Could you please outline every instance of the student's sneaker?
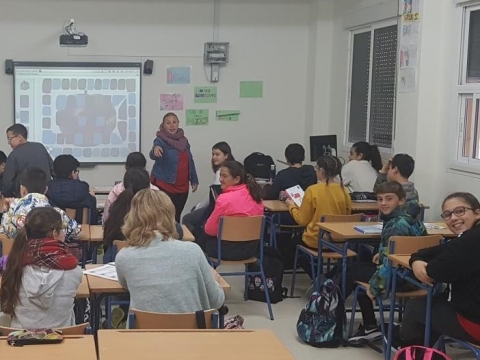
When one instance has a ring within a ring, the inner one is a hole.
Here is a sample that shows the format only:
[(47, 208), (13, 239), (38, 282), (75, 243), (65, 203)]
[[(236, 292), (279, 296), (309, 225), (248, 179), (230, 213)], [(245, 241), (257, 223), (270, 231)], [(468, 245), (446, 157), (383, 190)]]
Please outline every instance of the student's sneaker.
[[(392, 353), (395, 354), (404, 346), (404, 342), (401, 337), (400, 334), (400, 325), (396, 323), (393, 323), (392, 339), (391, 350)], [(385, 323), (385, 330), (386, 334), (384, 338), (385, 345), (387, 344), (387, 340), (388, 328), (390, 325), (387, 323)]]
[(348, 343), (353, 346), (362, 346), (380, 339), (382, 338), (382, 334), (380, 326), (375, 327), (368, 330), (362, 323), (358, 329), (356, 333), (352, 337), (348, 339)]

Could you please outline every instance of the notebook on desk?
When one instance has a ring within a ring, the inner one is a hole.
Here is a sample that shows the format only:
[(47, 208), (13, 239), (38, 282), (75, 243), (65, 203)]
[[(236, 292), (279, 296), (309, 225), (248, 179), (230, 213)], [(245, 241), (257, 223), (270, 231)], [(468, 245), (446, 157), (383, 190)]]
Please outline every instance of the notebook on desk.
[(381, 234), (383, 226), (381, 225), (368, 225), (364, 226), (355, 226), (354, 229), (359, 232), (363, 234)]

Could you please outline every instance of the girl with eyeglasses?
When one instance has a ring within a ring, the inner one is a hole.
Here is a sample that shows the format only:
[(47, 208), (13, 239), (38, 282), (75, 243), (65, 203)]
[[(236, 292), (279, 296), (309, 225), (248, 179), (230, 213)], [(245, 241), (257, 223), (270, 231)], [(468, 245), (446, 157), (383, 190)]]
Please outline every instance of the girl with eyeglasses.
[[(457, 192), (447, 196), (442, 205), (442, 212), (441, 216), (450, 231), (459, 236), (445, 244), (421, 250), (411, 256), (410, 264), (417, 279), (427, 284), (440, 283), (448, 284), (447, 291), (435, 297), (432, 303), (431, 327), (432, 331), (431, 341), (433, 345), (440, 335), (447, 335), (461, 340), (480, 344), (480, 225), (480, 203), (472, 194), (468, 193)], [(423, 344), (423, 338), (425, 326), (426, 304), (426, 297), (411, 299), (407, 304), (402, 325), (400, 331), (399, 345)]]

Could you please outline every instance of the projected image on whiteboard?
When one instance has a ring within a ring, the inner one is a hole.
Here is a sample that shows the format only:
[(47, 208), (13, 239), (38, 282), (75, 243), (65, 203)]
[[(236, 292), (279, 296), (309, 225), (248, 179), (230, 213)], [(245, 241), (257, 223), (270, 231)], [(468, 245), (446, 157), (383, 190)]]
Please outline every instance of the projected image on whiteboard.
[(61, 154), (73, 154), (80, 162), (97, 163), (124, 162), (129, 152), (140, 150), (140, 64), (123, 64), (96, 66), (85, 66), (73, 67), (57, 66), (53, 63), (48, 66), (39, 64), (23, 65), (15, 63), (15, 122), (25, 125), (29, 131), (29, 139), (43, 143), (53, 158)]

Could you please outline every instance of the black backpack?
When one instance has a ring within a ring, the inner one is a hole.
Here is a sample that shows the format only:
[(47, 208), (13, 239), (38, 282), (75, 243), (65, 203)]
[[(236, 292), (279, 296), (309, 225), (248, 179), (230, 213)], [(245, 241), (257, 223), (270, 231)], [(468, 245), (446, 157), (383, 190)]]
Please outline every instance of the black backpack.
[[(284, 270), (282, 257), (277, 250), (269, 247), (264, 247), (264, 251), (263, 266), (271, 303), (276, 303), (282, 301), (287, 294), (287, 288), (282, 287), (283, 275)], [(248, 283), (247, 281), (248, 292), (247, 296), (249, 300), (253, 300), (257, 301), (266, 302), (263, 282), (260, 275), (256, 275), (252, 276), (248, 276)], [(248, 264), (248, 271), (258, 271), (260, 267), (256, 264)]]
[(338, 285), (329, 278), (321, 286), (319, 292), (314, 292), (310, 297), (309, 301), (301, 312), (297, 325), (297, 334), (302, 341), (314, 347), (322, 347), (335, 348), (340, 345), (347, 346), (346, 335), (346, 315), (343, 297), (340, 289)]
[(275, 165), (275, 164), (271, 156), (262, 154), (264, 153), (255, 152), (251, 154), (244, 159), (244, 165), (246, 172), (255, 178), (270, 179), (271, 165)]

